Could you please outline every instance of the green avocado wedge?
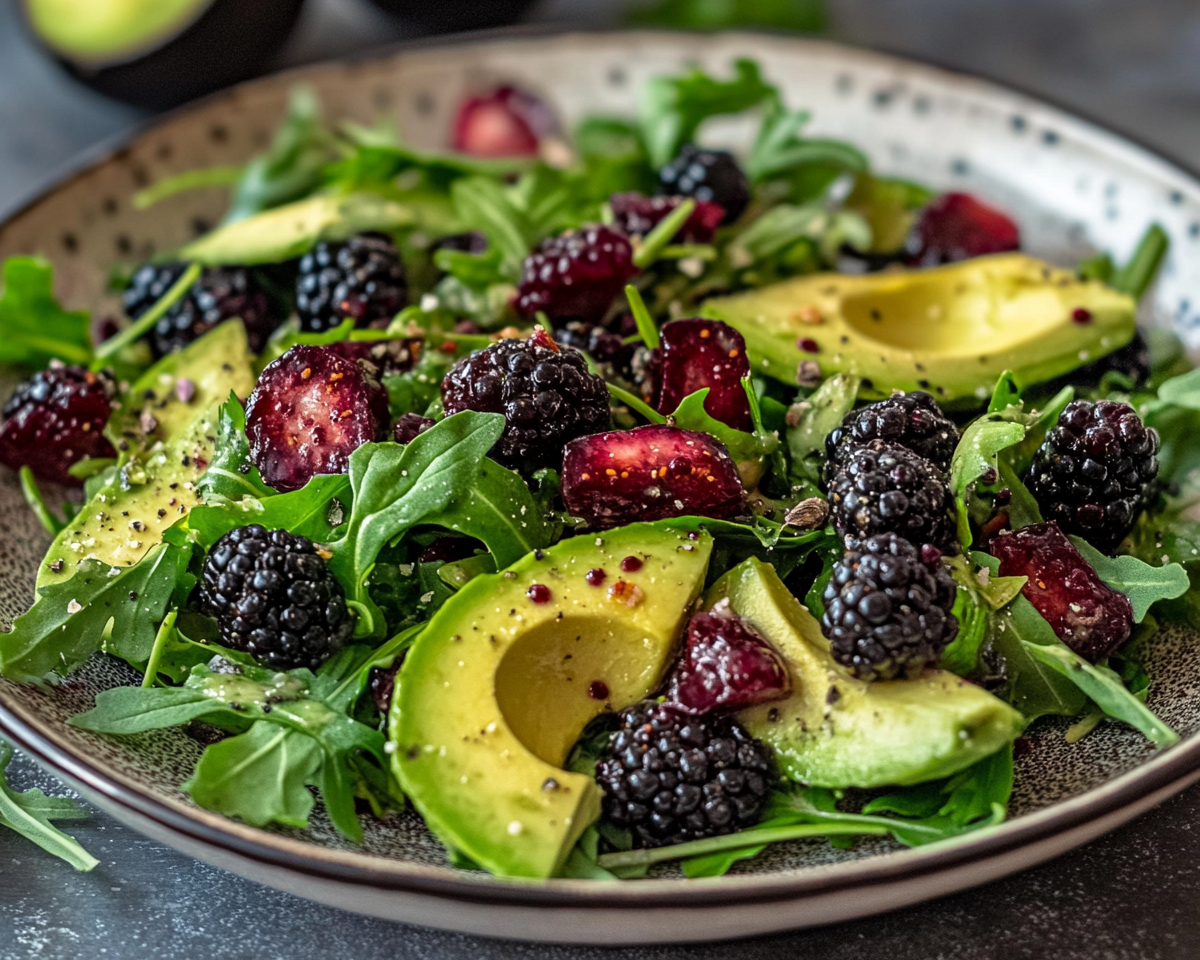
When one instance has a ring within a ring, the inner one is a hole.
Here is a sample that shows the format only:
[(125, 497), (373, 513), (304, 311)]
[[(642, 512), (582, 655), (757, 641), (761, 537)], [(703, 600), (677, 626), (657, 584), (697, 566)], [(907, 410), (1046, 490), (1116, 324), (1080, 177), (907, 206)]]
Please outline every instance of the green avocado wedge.
[(55, 538), (38, 573), (37, 587), (68, 579), (79, 561), (92, 558), (113, 566), (131, 566), (162, 540), (163, 532), (200, 501), (195, 486), (211, 461), (220, 407), (234, 391), (240, 398), (248, 395), (255, 383), (245, 331), (240, 321), (229, 321), (155, 364), (126, 392), (123, 408), (114, 411), (105, 431), (121, 453), (120, 465), (109, 480)]
[(981, 688), (942, 670), (929, 670), (918, 679), (865, 682), (856, 679), (835, 663), (817, 621), (786, 588), (771, 566), (751, 558), (727, 573), (705, 595), (707, 608), (727, 599), (734, 613), (750, 623), (784, 658), (791, 675), (793, 693), (785, 700), (753, 707), (737, 714), (749, 733), (769, 744), (784, 775), (808, 785), (833, 788), (909, 785), (952, 775), (1004, 747), (1021, 733), (1025, 722), (1019, 713)]
[(811, 275), (704, 302), (702, 315), (733, 325), (745, 337), (752, 370), (792, 384), (842, 372), (862, 377), (861, 399), (879, 399), (896, 390), (926, 390), (947, 407), (974, 408), (986, 401), (998, 376), (1009, 369), (1023, 387), (1054, 378), (1127, 344), (1135, 334), (1136, 301), (1096, 280), (1080, 280), (1075, 274), (1020, 253), (982, 256), (947, 266), (855, 276), (830, 273)]
[(398, 676), (388, 725), (395, 776), (431, 829), (448, 847), (501, 876), (539, 878), (555, 875), (583, 830), (599, 815), (601, 791), (590, 776), (560, 769), (587, 723), (604, 710), (621, 710), (655, 690), (702, 588), (712, 545), (707, 533), (687, 535), (696, 524), (685, 520), (640, 524), (565, 540), (544, 551), (535, 551), (501, 573), (473, 578), (436, 613), (407, 655)]

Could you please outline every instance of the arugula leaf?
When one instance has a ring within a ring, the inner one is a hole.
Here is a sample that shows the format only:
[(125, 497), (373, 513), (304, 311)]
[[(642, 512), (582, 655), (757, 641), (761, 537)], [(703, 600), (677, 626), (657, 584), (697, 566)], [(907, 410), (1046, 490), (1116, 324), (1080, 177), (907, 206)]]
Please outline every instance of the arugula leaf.
[(730, 263), (738, 269), (747, 269), (779, 255), (801, 241), (809, 241), (817, 247), (825, 263), (833, 263), (843, 244), (860, 250), (870, 249), (872, 239), (870, 227), (860, 214), (847, 210), (835, 210), (821, 202), (800, 205), (778, 204), (767, 211), (734, 237), (727, 251)]
[(343, 474), (317, 474), (300, 490), (260, 497), (245, 495), (236, 501), (213, 495), (208, 503), (193, 508), (187, 519), (188, 528), (205, 548), (209, 548), (224, 534), (237, 527), (257, 523), (268, 529), (284, 529), (319, 543), (327, 542), (344, 521), (351, 494), (351, 481)]
[(1190, 581), (1184, 568), (1177, 562), (1154, 567), (1133, 556), (1108, 557), (1079, 537), (1068, 537), (1101, 579), (1111, 588), (1127, 596), (1131, 602), (1135, 623), (1141, 623), (1156, 601), (1178, 599), (1190, 590)]
[(834, 167), (846, 172), (865, 172), (869, 166), (867, 158), (859, 149), (848, 142), (828, 139), (804, 139), (800, 133), (810, 118), (808, 111), (788, 111), (777, 94), (769, 100), (758, 135), (747, 160), (747, 171), (752, 181), (757, 182), (792, 172), (798, 167), (808, 164), (822, 164)]
[(1154, 223), (1147, 228), (1129, 261), (1114, 273), (1110, 284), (1116, 289), (1131, 296), (1135, 300), (1139, 301), (1154, 279), (1170, 246), (1169, 237), (1159, 224)]
[[(744, 464), (761, 464), (762, 460), (779, 448), (780, 442), (776, 434), (759, 431), (751, 433), (738, 430), (712, 417), (704, 407), (710, 388), (703, 388), (685, 397), (670, 418), (676, 426), (685, 430), (706, 432), (724, 444), (742, 473)], [(761, 478), (761, 469), (754, 470)]]
[(1178, 742), (1179, 736), (1157, 717), (1132, 693), (1124, 685), (1120, 677), (1109, 668), (1089, 663), (1062, 644), (1046, 645), (1021, 641), (1029, 656), (1072, 682), (1096, 704), (1106, 715), (1123, 721), (1138, 730), (1159, 747), (1166, 747)]
[(839, 425), (855, 404), (860, 383), (859, 377), (840, 373), (829, 378), (811, 395), (797, 405), (794, 425), (789, 425), (786, 434), (791, 463), (791, 475), (793, 479), (810, 485), (814, 490), (820, 486), (825, 458), (825, 444), (827, 435)]
[(0, 825), (9, 828), (80, 871), (88, 872), (100, 863), (75, 840), (52, 825), (50, 820), (81, 819), (88, 816), (88, 812), (71, 799), (46, 796), (41, 790), (34, 788), (18, 793), (7, 784), (5, 772), (13, 756), (12, 746), (0, 739)]
[(92, 349), (89, 332), (90, 314), (85, 311), (66, 311), (53, 296), (53, 267), (46, 259), (33, 256), (17, 256), (6, 259), (3, 265), (3, 284), (0, 299), (0, 362), (17, 364), (36, 369), (44, 368), (53, 360), (86, 365), (92, 359)]
[(153, 646), (157, 628), (174, 596), (190, 593), (195, 577), (186, 570), (193, 548), (185, 542), (175, 543), (164, 542), (154, 547), (141, 561), (130, 567), (110, 567), (92, 559), (79, 562), (75, 574), (68, 580), (44, 586), (31, 609), (15, 619), (11, 633), (0, 634), (0, 672), (17, 682), (37, 682), (55, 672), (64, 675), (100, 648), (135, 664), (144, 664)]
[(258, 498), (272, 495), (276, 492), (264, 483), (250, 456), (250, 447), (245, 432), (245, 409), (233, 392), (220, 409), (217, 436), (211, 463), (196, 484), (197, 493), (206, 501), (216, 498), (237, 499), (247, 495)]
[(520, 264), (529, 252), (531, 245), (529, 224), (503, 185), (492, 179), (483, 177), (472, 177), (456, 181), (451, 188), (451, 198), (457, 215), (463, 223), (469, 224), (488, 238), (489, 247), (498, 250), (510, 267)]
[(952, 457), (950, 476), (950, 489), (954, 497), (958, 521), (958, 538), (964, 549), (969, 548), (973, 540), (967, 498), (972, 485), (990, 473), (999, 480), (999, 456), (1001, 452), (1021, 442), (1025, 438), (1026, 427), (1022, 424), (999, 418), (1001, 414), (986, 414), (970, 424), (963, 433)]

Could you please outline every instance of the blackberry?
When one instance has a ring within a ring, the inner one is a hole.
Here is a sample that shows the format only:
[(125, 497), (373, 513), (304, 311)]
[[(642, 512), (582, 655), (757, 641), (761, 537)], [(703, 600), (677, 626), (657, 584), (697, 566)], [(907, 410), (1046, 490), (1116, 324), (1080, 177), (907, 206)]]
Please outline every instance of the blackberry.
[[(161, 317), (146, 337), (155, 356), (160, 357), (183, 348), (225, 320), (236, 318), (243, 320), (251, 350), (258, 354), (282, 319), (272, 309), (269, 297), (245, 267), (211, 267), (204, 270), (199, 279), (183, 297)], [(135, 320), (146, 312), (174, 285), (187, 267), (183, 263), (145, 264), (136, 271), (123, 295), (123, 304), (126, 315)]]
[(448, 415), (468, 409), (505, 414), (506, 427), (490, 456), (509, 467), (529, 471), (544, 467), (561, 468), (564, 446), (573, 439), (605, 430), (610, 422), (608, 391), (603, 379), (589, 372), (583, 355), (575, 349), (558, 347), (541, 329), (527, 340), (505, 339), (471, 355), (455, 365), (443, 379), (441, 392), (445, 411)]
[(1097, 387), (1106, 373), (1115, 372), (1129, 378), (1135, 387), (1143, 387), (1151, 373), (1151, 363), (1148, 345), (1140, 330), (1129, 343), (1114, 351), (1047, 383), (1044, 389), (1050, 394), (1068, 385)]
[(877, 439), (900, 445), (928, 460), (944, 472), (949, 470), (952, 456), (958, 440), (958, 429), (943, 413), (932, 396), (923, 392), (916, 391), (908, 393), (897, 392), (889, 398), (846, 413), (841, 425), (829, 434), (826, 441), (827, 471), (830, 475), (843, 463), (851, 450)]
[(945, 474), (934, 464), (902, 446), (877, 439), (861, 446), (849, 448), (843, 463), (835, 470), (828, 486), (833, 521), (840, 535), (859, 538), (889, 532), (905, 538), (917, 545), (931, 544), (940, 550), (949, 551), (954, 544), (955, 530), (951, 498)]
[(620, 378), (628, 382), (635, 381), (634, 362), (639, 348), (635, 345), (625, 343), (624, 338), (600, 326), (579, 321), (572, 321), (554, 333), (554, 339), (561, 345), (576, 349), (585, 353), (607, 374), (606, 379)]
[(0, 428), (0, 462), (15, 470), (27, 464), (38, 479), (70, 486), (80, 486), (82, 482), (70, 476), (68, 470), (76, 461), (96, 457), (113, 457), (117, 454), (102, 431), (110, 416), (115, 386), (107, 374), (92, 372), (81, 366), (66, 366), (56, 362), (19, 385), (3, 407)]
[(354, 319), (356, 327), (385, 327), (406, 304), (408, 292), (404, 266), (391, 239), (382, 233), (366, 232), (342, 242), (321, 242), (301, 258), (296, 288), (296, 303), (301, 329), (307, 332), (321, 332), (337, 326), (347, 319)]
[(684, 144), (676, 158), (662, 168), (659, 173), (659, 194), (690, 197), (700, 202), (717, 204), (724, 209), (723, 225), (737, 220), (748, 206), (751, 194), (748, 179), (732, 155), (724, 151), (701, 149), (691, 144)]
[(611, 737), (606, 755), (596, 765), (596, 779), (604, 791), (603, 814), (613, 824), (630, 830), (636, 847), (659, 847), (732, 832), (753, 825), (760, 817), (775, 774), (771, 751), (728, 716), (688, 717), (648, 699), (621, 711), (618, 728)]
[(1141, 511), (1158, 495), (1157, 481), (1159, 436), (1153, 428), (1146, 427), (1130, 405), (1104, 400), (1093, 402), (1077, 400), (1068, 405), (1036, 454), (1024, 481), (1040, 506), (1045, 519), (1055, 521), (1064, 532), (1080, 536), (1101, 551), (1111, 552), (1128, 534)]
[(343, 589), (330, 572), (316, 546), (307, 539), (284, 530), (268, 530), (257, 524), (233, 529), (218, 540), (206, 557), (201, 578), (201, 605), (218, 622), (223, 645), (245, 652), (270, 667), (283, 670), (304, 667), (314, 669), (350, 640), (355, 624), (346, 604)]
[(948, 569), (940, 562), (941, 553), (928, 545), (919, 549), (891, 532), (859, 540), (849, 539), (844, 556), (834, 564), (831, 578), (824, 592), (823, 634), (830, 640), (833, 658), (862, 680), (886, 680), (902, 675), (912, 678), (934, 662), (958, 633), (958, 621), (950, 612), (956, 599), (956, 585)]
[(540, 310), (553, 320), (579, 319), (598, 322), (608, 311), (614, 299), (637, 272), (630, 243), (624, 235), (607, 226), (593, 225), (543, 240), (537, 249), (526, 258), (514, 303), (517, 313), (531, 320)]

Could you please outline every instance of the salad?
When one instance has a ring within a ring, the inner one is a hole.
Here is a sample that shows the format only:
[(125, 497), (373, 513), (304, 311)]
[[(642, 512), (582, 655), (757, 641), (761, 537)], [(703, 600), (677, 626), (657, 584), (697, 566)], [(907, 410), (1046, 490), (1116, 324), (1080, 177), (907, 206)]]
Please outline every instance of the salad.
[[(167, 257), (112, 267), (125, 314), (117, 320), (64, 309), (53, 297), (52, 265), (34, 256), (3, 264), (0, 358), (31, 373), (2, 408), (0, 454), (52, 536), (31, 606), (0, 639), (0, 672), (21, 684), (55, 683), (94, 655), (121, 658), (142, 679), (104, 691), (72, 725), (115, 738), (183, 724), (205, 746), (184, 789), (196, 804), (259, 827), (305, 827), (319, 797), (337, 831), (359, 843), (364, 817), (420, 815), (457, 866), (512, 877), (636, 878), (671, 860), (689, 877), (720, 875), (779, 841), (853, 843), (867, 835), (919, 846), (1001, 823), (1013, 788), (1013, 744), (1042, 717), (1071, 717), (1070, 742), (1109, 722), (1164, 749), (1179, 737), (1147, 704), (1146, 653), (1166, 624), (1200, 625), (1194, 433), (1200, 426), (1200, 379), (1172, 334), (1137, 327), (1134, 315), (1168, 248), (1164, 231), (1151, 224), (1132, 258), (1052, 265), (1021, 251), (1020, 225), (982, 198), (886, 177), (852, 144), (806, 136), (807, 113), (791, 108), (749, 59), (721, 78), (695, 70), (650, 81), (634, 117), (591, 116), (567, 132), (545, 99), (510, 86), (462, 102), (448, 153), (415, 151), (387, 125), (323, 124), (312, 92), (299, 89), (271, 148), (239, 169), (194, 170), (152, 185), (135, 200), (144, 207), (194, 187), (229, 186), (226, 219)], [(739, 156), (705, 145), (706, 120), (745, 112), (759, 125), (750, 149)]]

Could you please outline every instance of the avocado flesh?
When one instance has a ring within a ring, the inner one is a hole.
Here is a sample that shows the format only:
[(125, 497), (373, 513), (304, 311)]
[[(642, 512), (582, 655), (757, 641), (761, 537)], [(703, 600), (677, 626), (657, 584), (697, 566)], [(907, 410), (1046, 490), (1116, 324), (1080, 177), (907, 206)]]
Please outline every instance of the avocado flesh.
[[(497, 875), (536, 878), (554, 876), (584, 829), (599, 815), (601, 791), (590, 776), (560, 769), (587, 723), (604, 710), (619, 710), (649, 695), (657, 686), (704, 582), (712, 542), (705, 532), (689, 540), (687, 522), (662, 521), (573, 538), (522, 559), (504, 572), (473, 578), (437, 612), (408, 653), (398, 676), (389, 722), (394, 772), (407, 795), (442, 842)], [(551, 589), (550, 601), (537, 605), (526, 594), (535, 582)], [(644, 561), (639, 571), (622, 572), (621, 561), (630, 555)], [(584, 575), (595, 568), (606, 572), (600, 586), (589, 585)]]
[(994, 753), (1020, 734), (1025, 723), (1018, 712), (982, 689), (942, 670), (928, 670), (919, 679), (866, 682), (855, 679), (834, 661), (816, 619), (791, 595), (771, 566), (752, 558), (727, 573), (707, 592), (706, 607), (727, 598), (734, 612), (752, 625), (784, 657), (790, 671), (793, 692), (788, 699), (743, 710), (737, 717), (749, 732), (772, 747), (781, 771), (793, 780), (816, 786), (835, 788), (907, 785), (947, 777)]
[(158, 46), (185, 28), (211, 4), (211, 0), (26, 0), (27, 15), (34, 30), (48, 45), (61, 54), (78, 59), (103, 62), (121, 59)]
[(932, 392), (945, 406), (975, 407), (988, 398), (999, 375), (1009, 369), (1023, 386), (1051, 379), (1127, 344), (1135, 334), (1136, 301), (1097, 281), (1081, 280), (1073, 274), (1017, 252), (981, 257), (942, 267), (864, 275), (816, 274), (705, 302), (702, 315), (729, 323), (745, 337), (752, 369), (794, 384), (801, 361), (816, 361), (824, 378), (840, 371), (863, 377), (862, 398), (886, 398), (894, 389)]
[[(177, 353), (168, 355), (148, 370), (126, 393), (126, 407), (116, 411), (105, 430), (116, 447), (128, 446), (116, 475), (82, 508), (76, 518), (57, 535), (38, 573), (37, 587), (70, 578), (78, 561), (94, 558), (112, 566), (132, 566), (161, 540), (163, 532), (200, 501), (194, 488), (212, 457), (220, 407), (232, 392), (247, 397), (255, 382), (245, 332), (240, 320), (222, 324)], [(190, 380), (194, 391), (187, 403), (181, 397), (180, 380)], [(62, 560), (62, 569), (56, 574), (49, 564)]]

